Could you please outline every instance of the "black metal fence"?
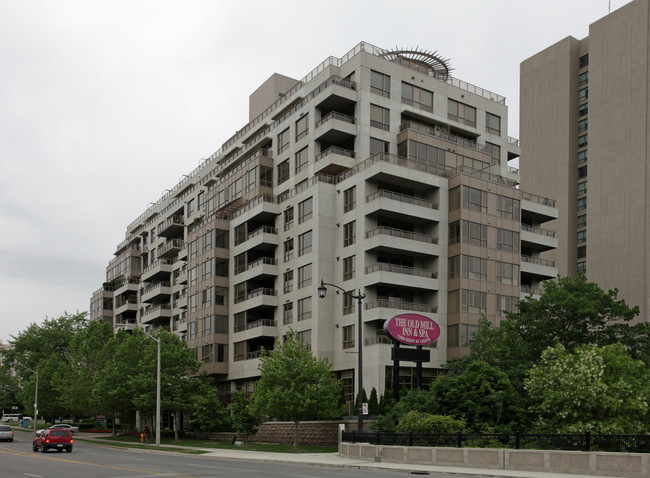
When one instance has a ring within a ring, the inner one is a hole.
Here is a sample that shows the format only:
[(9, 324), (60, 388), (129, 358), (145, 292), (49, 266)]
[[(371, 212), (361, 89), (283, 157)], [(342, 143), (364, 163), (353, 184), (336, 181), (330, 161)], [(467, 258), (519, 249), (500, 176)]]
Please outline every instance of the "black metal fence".
[(646, 453), (650, 452), (650, 435), (597, 435), (588, 433), (582, 434), (541, 434), (519, 433), (506, 434), (494, 433), (489, 434), (473, 433), (439, 434), (405, 433), (398, 433), (371, 431), (353, 431), (342, 433), (342, 442), (367, 443), (377, 445), (444, 447), (503, 448), (522, 449), (555, 450), (630, 452), (639, 452)]

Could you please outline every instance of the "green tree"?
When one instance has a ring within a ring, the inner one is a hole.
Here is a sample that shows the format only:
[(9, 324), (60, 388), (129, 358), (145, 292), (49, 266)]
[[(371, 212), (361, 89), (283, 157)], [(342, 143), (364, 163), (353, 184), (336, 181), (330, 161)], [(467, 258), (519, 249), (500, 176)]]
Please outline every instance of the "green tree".
[(435, 415), (423, 412), (412, 410), (403, 415), (396, 428), (396, 433), (453, 433), (464, 432), (466, 428), (463, 420), (457, 420), (449, 416)]
[(568, 350), (561, 343), (545, 350), (542, 354), (540, 363), (532, 367), (525, 381), (525, 387), (532, 399), (531, 410), (537, 417), (535, 424), (539, 431), (554, 433), (586, 432), (618, 434), (641, 434), (650, 431), (647, 424), (650, 395), (650, 371), (642, 361), (631, 358), (626, 348), (619, 343), (601, 347), (589, 345), (580, 346), (573, 351)]
[(191, 410), (192, 414), (190, 425), (193, 429), (203, 432), (227, 432), (232, 430), (232, 421), (228, 409), (222, 405), (217, 396), (216, 392), (212, 383), (212, 379), (206, 376), (203, 376), (197, 379), (201, 381), (201, 389), (194, 398)]
[(333, 377), (331, 365), (327, 359), (319, 359), (314, 356), (311, 350), (303, 341), (294, 330), (289, 330), (283, 344), (277, 337), (273, 350), (264, 353), (261, 357), (260, 371), (261, 377), (257, 383), (252, 398), (252, 408), (261, 415), (293, 421), (294, 425), (293, 448), (298, 448), (298, 426), (301, 421), (322, 418), (332, 418), (340, 415), (339, 397), (341, 384)]
[(506, 373), (483, 361), (476, 361), (469, 364), (459, 373), (449, 374), (440, 376), (431, 384), (429, 401), (432, 412), (441, 415), (445, 415), (454, 417), (465, 422), (472, 431), (483, 432), (502, 429), (509, 430), (514, 420), (519, 417), (518, 403), (520, 403), (517, 394)]
[(251, 406), (251, 401), (243, 390), (241, 390), (234, 393), (232, 397), (232, 402), (229, 404), (228, 409), (230, 413), (234, 431), (240, 434), (247, 435), (253, 435), (256, 431), (256, 427), (261, 423), (259, 415)]
[(368, 407), (369, 415), (377, 415), (379, 412), (379, 406), (378, 395), (376, 389), (373, 387), (371, 391), (370, 397), (368, 400)]

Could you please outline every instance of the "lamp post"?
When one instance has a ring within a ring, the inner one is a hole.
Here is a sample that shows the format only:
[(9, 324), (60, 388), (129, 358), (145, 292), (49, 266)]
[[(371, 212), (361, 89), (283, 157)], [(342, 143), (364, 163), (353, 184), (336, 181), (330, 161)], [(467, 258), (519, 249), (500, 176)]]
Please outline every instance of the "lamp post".
[(161, 403), (161, 341), (159, 337), (157, 338), (145, 332), (145, 335), (149, 338), (157, 342), (157, 373), (156, 396), (156, 421), (155, 430), (156, 428), (155, 445), (160, 448), (160, 425)]
[(326, 283), (321, 279), (321, 284), (318, 288), (318, 296), (322, 299), (326, 297), (327, 290), (327, 286), (335, 287), (351, 298), (357, 300), (358, 320), (358, 369), (357, 373), (358, 379), (358, 430), (363, 432), (363, 397), (362, 393), (363, 389), (363, 374), (362, 370), (363, 364), (362, 342), (363, 338), (362, 329), (362, 302), (366, 294), (362, 294), (360, 289), (358, 290), (358, 294), (355, 295), (334, 284)]
[(18, 362), (13, 362), (14, 365), (18, 365), (30, 371), (35, 374), (35, 387), (34, 410), (34, 414), (33, 419), (34, 427), (34, 431), (36, 434), (37, 426), (37, 418), (38, 410), (37, 406), (38, 396), (38, 378), (39, 376), (38, 371), (33, 370), (30, 368)]

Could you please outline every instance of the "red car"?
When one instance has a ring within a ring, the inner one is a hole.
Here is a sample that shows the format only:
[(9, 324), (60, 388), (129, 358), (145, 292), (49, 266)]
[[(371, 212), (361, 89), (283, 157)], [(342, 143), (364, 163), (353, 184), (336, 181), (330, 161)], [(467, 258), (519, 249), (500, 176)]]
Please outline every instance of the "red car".
[(63, 429), (47, 429), (38, 431), (33, 441), (33, 451), (36, 452), (40, 449), (43, 453), (50, 449), (55, 449), (59, 452), (65, 451), (69, 453), (72, 452), (73, 444), (73, 439), (72, 434), (70, 431)]

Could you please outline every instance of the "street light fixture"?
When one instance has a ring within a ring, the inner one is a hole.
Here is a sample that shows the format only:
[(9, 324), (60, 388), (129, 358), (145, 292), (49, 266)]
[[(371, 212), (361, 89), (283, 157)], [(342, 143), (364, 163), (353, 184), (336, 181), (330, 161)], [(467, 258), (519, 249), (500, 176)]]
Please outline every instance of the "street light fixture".
[(362, 341), (363, 340), (362, 327), (362, 300), (366, 297), (359, 288), (358, 293), (355, 295), (334, 284), (326, 283), (321, 279), (321, 284), (318, 288), (318, 296), (322, 299), (326, 297), (327, 290), (327, 286), (335, 287), (351, 298), (357, 300), (358, 322), (358, 370), (357, 374), (358, 378), (358, 430), (363, 432), (363, 397), (362, 393), (363, 389), (363, 374), (362, 370), (363, 364)]
[(13, 362), (13, 366), (18, 365), (30, 371), (35, 374), (35, 387), (34, 410), (34, 414), (33, 419), (34, 427), (34, 431), (36, 434), (37, 426), (37, 419), (38, 409), (37, 405), (38, 395), (38, 378), (39, 376), (38, 371), (33, 370), (30, 368), (18, 362)]
[(156, 397), (156, 421), (155, 430), (156, 428), (155, 445), (160, 448), (160, 426), (161, 404), (161, 339), (154, 337), (145, 331), (146, 336), (157, 343), (157, 374)]

